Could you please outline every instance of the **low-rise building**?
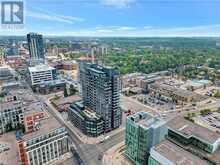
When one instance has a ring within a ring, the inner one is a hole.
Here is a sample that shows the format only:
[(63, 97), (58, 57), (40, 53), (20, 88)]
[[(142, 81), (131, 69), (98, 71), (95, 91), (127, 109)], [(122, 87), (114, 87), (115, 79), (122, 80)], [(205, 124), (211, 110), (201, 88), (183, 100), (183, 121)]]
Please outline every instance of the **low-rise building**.
[(203, 101), (208, 99), (208, 97), (201, 95), (191, 91), (186, 90), (169, 85), (161, 83), (153, 83), (155, 84), (151, 84), (149, 87), (150, 94), (156, 97), (158, 97), (162, 99), (172, 101), (180, 104), (194, 102), (203, 102)]
[(36, 89), (36, 91), (42, 94), (48, 94), (52, 92), (55, 92), (64, 91), (66, 84), (64, 80), (56, 79), (58, 80), (54, 80), (41, 83)]
[(13, 79), (13, 75), (9, 69), (8, 67), (0, 67), (0, 81), (3, 80), (8, 80)]
[(189, 165), (208, 165), (209, 163), (204, 160), (203, 160), (189, 152), (171, 142), (167, 140), (165, 140), (163, 141), (157, 145), (151, 148), (150, 152), (150, 156), (148, 161), (148, 165)]
[(25, 133), (30, 133), (36, 130), (33, 129), (37, 128), (34, 126), (41, 120), (45, 117), (46, 117), (46, 114), (42, 105), (41, 102), (35, 102), (33, 103), (32, 103), (26, 106), (25, 110), (24, 119), (24, 123)]
[(85, 135), (93, 137), (96, 137), (100, 135), (104, 132), (104, 121), (101, 117), (101, 116), (96, 113), (97, 112), (91, 110), (84, 106), (82, 101), (78, 101), (70, 105), (68, 112), (68, 116), (71, 122), (85, 134)]
[(220, 144), (220, 134), (216, 132), (212, 131), (207, 128), (201, 126), (185, 119), (184, 118), (179, 116), (180, 117), (176, 117), (172, 120), (168, 122), (168, 137), (176, 141), (177, 141), (185, 146), (192, 146), (197, 149), (193, 150), (195, 151), (199, 149), (200, 150), (202, 150), (208, 153), (213, 153), (219, 148)]
[(33, 132), (25, 134), (25, 135), (20, 137), (18, 141), (18, 145), (20, 158), (22, 165), (30, 165), (49, 164), (54, 162), (58, 160), (64, 155), (69, 152), (70, 146), (71, 145), (66, 128), (59, 124), (59, 122), (54, 118), (50, 116), (48, 117), (43, 119), (35, 123), (34, 126)]
[(139, 112), (135, 114), (128, 117), (127, 116), (126, 122), (125, 143), (125, 153), (128, 158), (129, 158), (138, 165), (145, 165), (147, 164), (150, 151), (151, 147), (158, 144), (164, 139), (167, 134), (166, 122), (162, 119), (157, 117), (153, 117), (148, 114), (149, 113), (143, 112)]
[(60, 112), (66, 111), (67, 112), (69, 108), (70, 105), (74, 102), (81, 100), (82, 99), (78, 96), (77, 95), (73, 95), (73, 96), (66, 97), (62, 97), (58, 99), (51, 100), (52, 103), (55, 108)]
[(137, 73), (133, 73), (129, 74), (123, 76), (122, 79), (123, 88), (132, 87), (136, 87), (140, 88), (144, 91), (146, 91), (147, 90), (149, 85), (158, 81), (162, 80), (164, 76), (169, 75), (169, 72), (167, 71), (161, 71), (163, 72), (158, 72), (150, 74)]
[(205, 88), (211, 86), (212, 82), (209, 80), (188, 80), (184, 86), (189, 90), (193, 91), (197, 89)]
[(76, 70), (78, 66), (76, 61), (63, 61), (62, 63), (64, 71), (65, 70)]

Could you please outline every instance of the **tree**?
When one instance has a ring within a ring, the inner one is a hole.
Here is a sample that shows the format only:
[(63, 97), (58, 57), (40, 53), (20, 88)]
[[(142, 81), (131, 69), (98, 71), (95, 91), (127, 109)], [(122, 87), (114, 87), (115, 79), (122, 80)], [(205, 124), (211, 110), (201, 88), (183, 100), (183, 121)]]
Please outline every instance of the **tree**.
[(203, 109), (205, 110), (201, 110), (200, 113), (202, 116), (205, 116), (211, 113), (211, 110), (209, 109)]
[(219, 98), (220, 98), (220, 91), (218, 90), (214, 95), (214, 97)]
[(77, 91), (71, 83), (70, 88), (70, 95), (72, 95), (76, 94)]
[(68, 93), (66, 87), (64, 89), (64, 97), (68, 97)]

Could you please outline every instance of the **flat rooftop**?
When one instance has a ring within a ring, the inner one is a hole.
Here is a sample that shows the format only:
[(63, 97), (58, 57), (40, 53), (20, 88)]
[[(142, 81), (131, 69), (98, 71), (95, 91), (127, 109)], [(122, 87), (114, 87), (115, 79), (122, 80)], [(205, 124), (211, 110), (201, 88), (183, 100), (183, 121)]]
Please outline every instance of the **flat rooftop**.
[(0, 135), (0, 150), (4, 148), (6, 148), (6, 151), (0, 152), (0, 164), (7, 165), (21, 165), (21, 163), (19, 159), (19, 154), (18, 150), (16, 137), (15, 132), (11, 132)]
[(176, 95), (183, 97), (189, 97), (193, 98), (194, 101), (199, 102), (207, 99), (209, 97), (201, 95), (197, 93), (187, 90), (171, 86), (172, 85), (162, 84), (157, 83), (152, 85), (151, 86), (151, 87), (156, 88), (160, 90), (167, 91), (169, 91), (175, 94)]
[(56, 80), (44, 81), (39, 84), (42, 86), (53, 86), (63, 84), (65, 84), (65, 81), (61, 79), (54, 79)]
[(83, 112), (88, 118), (93, 119), (98, 119), (96, 120), (100, 119), (100, 116), (94, 111), (88, 109), (84, 109), (86, 110), (83, 110)]
[(128, 117), (127, 116), (127, 120), (129, 120), (136, 124), (145, 128), (153, 127), (157, 127), (166, 123), (164, 120), (158, 117), (153, 117), (149, 114), (145, 112), (139, 112), (135, 113), (135, 114)]
[(37, 113), (44, 112), (44, 109), (42, 103), (39, 101), (35, 101), (37, 102), (33, 102), (25, 107), (25, 115), (33, 114), (33, 115)]
[(79, 101), (77, 101), (72, 104), (73, 106), (70, 107), (73, 109), (73, 110), (78, 112), (79, 114), (84, 116), (90, 119), (93, 119), (98, 120), (102, 117), (99, 115), (94, 111), (93, 111), (90, 109), (84, 106), (83, 101), (81, 100)]
[(5, 96), (17, 96), (18, 100), (18, 101), (22, 101), (22, 104), (25, 106), (37, 101), (36, 97), (32, 94), (32, 91), (25, 89), (8, 89), (10, 90), (5, 90), (5, 94), (6, 92)]
[(56, 69), (48, 65), (42, 64), (39, 65), (37, 65), (33, 67), (30, 67), (28, 68), (30, 72), (38, 72), (51, 70)]
[(205, 161), (196, 156), (176, 145), (167, 140), (165, 140), (160, 143), (161, 144), (156, 145), (153, 149), (164, 157), (169, 160), (175, 164), (180, 165), (207, 165), (209, 164)]
[(58, 100), (53, 100), (53, 103), (57, 106), (67, 104), (72, 104), (74, 102), (81, 100), (81, 98), (79, 96), (75, 95), (72, 96), (59, 98)]
[(103, 74), (110, 75), (114, 76), (112, 75), (119, 75), (119, 72), (116, 71), (109, 67), (104, 67), (100, 65), (90, 63), (86, 62), (81, 62), (81, 64), (79, 64), (84, 66), (82, 67), (85, 67), (89, 70), (98, 74)]
[(157, 88), (161, 90), (170, 91), (176, 94), (177, 95), (184, 97), (191, 97), (195, 95), (195, 93), (190, 91), (179, 88), (173, 87), (173, 86), (161, 83), (156, 83), (150, 86), (156, 88)]
[(4, 109), (8, 109), (11, 108), (9, 109), (13, 108), (13, 109), (20, 106), (21, 108), (22, 106), (22, 105), (21, 101), (11, 101), (13, 102), (9, 102), (1, 103), (0, 106), (0, 112), (6, 110)]
[(198, 85), (198, 87), (201, 86), (206, 85), (211, 83), (211, 81), (209, 80), (204, 80), (206, 79), (200, 80), (195, 79), (193, 80), (190, 81), (190, 80), (187, 82), (188, 84), (189, 85), (197, 87)]
[(63, 126), (53, 117), (48, 114), (48, 118), (45, 118), (39, 121), (40, 127), (40, 129), (34, 132), (29, 133), (24, 135), (22, 138), (22, 139), (26, 141), (40, 136), (48, 133), (53, 131), (54, 130), (58, 129), (59, 128)]
[(177, 132), (183, 136), (187, 138), (193, 137), (193, 136), (203, 140), (211, 144), (215, 143), (220, 137), (220, 134), (217, 133), (205, 127), (203, 127), (199, 125), (187, 120), (180, 116), (176, 117), (168, 122), (168, 128)]

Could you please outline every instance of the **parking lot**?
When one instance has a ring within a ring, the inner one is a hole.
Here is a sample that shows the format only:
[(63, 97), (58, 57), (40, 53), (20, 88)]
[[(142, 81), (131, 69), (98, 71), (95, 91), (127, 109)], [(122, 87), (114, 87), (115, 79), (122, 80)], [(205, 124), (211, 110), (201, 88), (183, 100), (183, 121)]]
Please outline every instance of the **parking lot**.
[(194, 118), (195, 121), (200, 124), (200, 125), (205, 126), (215, 131), (220, 130), (220, 112), (212, 112), (206, 115), (199, 115), (195, 117)]
[(195, 92), (202, 95), (213, 96), (214, 95), (216, 91), (220, 90), (220, 87), (216, 86), (208, 86), (210, 87), (206, 87), (204, 90), (204, 88), (195, 90)]
[(135, 99), (144, 104), (154, 108), (158, 110), (160, 112), (164, 113), (173, 112), (177, 110), (177, 107), (175, 103), (167, 101), (162, 100), (152, 96), (145, 94), (142, 94), (138, 95), (132, 96), (133, 99)]

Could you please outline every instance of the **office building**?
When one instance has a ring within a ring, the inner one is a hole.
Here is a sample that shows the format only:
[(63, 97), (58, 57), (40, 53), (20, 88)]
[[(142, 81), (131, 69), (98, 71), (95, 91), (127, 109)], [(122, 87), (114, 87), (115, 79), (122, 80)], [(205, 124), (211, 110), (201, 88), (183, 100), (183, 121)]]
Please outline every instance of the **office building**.
[(21, 128), (21, 126), (23, 123), (23, 109), (21, 101), (20, 101), (13, 97), (13, 101), (9, 101), (2, 103), (0, 103), (0, 134)]
[(139, 112), (135, 114), (128, 117), (127, 116), (126, 122), (125, 143), (125, 152), (126, 156), (132, 160), (135, 164), (140, 165), (145, 165), (147, 164), (150, 151), (151, 147), (152, 147), (160, 143), (164, 139), (167, 134), (167, 131), (166, 122), (160, 118), (150, 116), (148, 113), (144, 112)]
[(104, 121), (104, 131), (107, 132), (119, 127), (121, 124), (122, 113), (120, 107), (120, 101), (121, 81), (120, 74), (112, 69), (106, 68), (103, 67), (96, 64), (93, 64), (84, 62), (80, 62), (79, 67), (79, 78), (80, 82), (83, 101), (84, 105), (90, 109), (94, 111), (102, 117)]
[(48, 94), (52, 92), (64, 91), (66, 84), (64, 80), (58, 78), (57, 72), (56, 69), (48, 65), (42, 64), (31, 67), (28, 68), (29, 74), (29, 81), (31, 85), (33, 90), (42, 94)]
[(71, 104), (68, 110), (68, 114), (69, 120), (87, 136), (96, 137), (102, 134), (104, 130), (103, 128), (104, 124), (104, 122), (100, 115), (96, 114), (96, 112), (90, 110), (84, 106), (82, 101), (78, 101), (72, 104)]
[(44, 62), (45, 57), (44, 54), (44, 53), (43, 36), (39, 34), (35, 33), (29, 33), (28, 35), (27, 33), (27, 38), (29, 50), (31, 63), (32, 63), (36, 64), (34, 63)]
[(43, 82), (46, 82), (57, 79), (57, 75), (56, 70), (55, 68), (48, 66), (50, 65), (41, 64), (39, 65), (37, 65), (33, 67), (29, 67), (28, 70), (30, 78), (30, 82), (32, 86), (39, 85)]

